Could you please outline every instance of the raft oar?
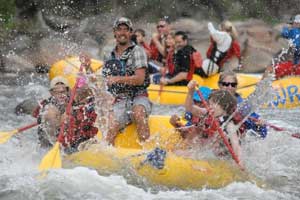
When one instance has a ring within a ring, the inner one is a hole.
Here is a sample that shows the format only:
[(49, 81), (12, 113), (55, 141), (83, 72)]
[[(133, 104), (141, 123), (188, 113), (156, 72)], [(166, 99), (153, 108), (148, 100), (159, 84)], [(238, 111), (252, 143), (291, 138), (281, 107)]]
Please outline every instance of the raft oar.
[[(51, 150), (45, 155), (41, 162), (39, 166), (39, 170), (42, 171), (46, 171), (50, 169), (59, 168), (63, 167), (62, 166), (62, 163), (60, 153), (60, 145), (58, 139), (55, 144)], [(75, 85), (72, 89), (71, 94), (71, 96), (66, 109), (66, 115), (69, 116), (71, 112), (72, 104), (74, 100), (80, 77), (79, 75), (76, 79)], [(63, 138), (64, 136), (65, 122), (64, 120), (61, 124), (60, 128), (60, 132), (58, 136), (58, 138)], [(84, 66), (84, 62), (82, 60), (79, 71), (80, 74), (83, 70)]]
[[(161, 97), (163, 90), (164, 86), (161, 82), (160, 84), (160, 87), (158, 93), (158, 97), (156, 102), (158, 103), (156, 104), (160, 104)], [(165, 73), (165, 69), (162, 74), (162, 77), (165, 77), (166, 71)]]
[(14, 135), (21, 132), (36, 126), (39, 124), (36, 122), (33, 123), (28, 125), (17, 129), (11, 131), (1, 132), (0, 133), (0, 144), (2, 144), (6, 142)]
[[(264, 122), (265, 125), (270, 127), (276, 131), (286, 131), (291, 132), (291, 131), (285, 128), (276, 126), (276, 125), (266, 122)], [(300, 133), (293, 133), (291, 136), (295, 138), (296, 138), (300, 139)], [(259, 119), (257, 119), (253, 117), (249, 117), (249, 119), (255, 122), (259, 122)]]
[[(228, 140), (220, 126), (219, 123), (217, 123), (216, 119), (213, 119), (213, 126), (217, 127), (217, 130), (219, 134), (223, 140), (223, 141), (225, 145), (229, 151), (232, 157), (237, 164), (240, 168), (240, 169), (244, 170), (244, 166), (243, 168), (240, 164), (240, 160), (239, 159), (233, 150), (231, 146), (228, 141)], [(196, 90), (204, 106), (207, 110), (210, 115), (209, 110), (210, 110), (208, 105), (200, 90), (197, 88)]]

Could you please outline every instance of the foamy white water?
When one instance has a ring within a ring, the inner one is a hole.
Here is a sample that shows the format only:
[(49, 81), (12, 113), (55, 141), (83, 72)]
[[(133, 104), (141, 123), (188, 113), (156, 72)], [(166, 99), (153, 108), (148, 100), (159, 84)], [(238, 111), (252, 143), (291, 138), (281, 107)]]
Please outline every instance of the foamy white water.
[[(100, 176), (92, 169), (80, 167), (72, 169), (67, 169), (53, 170), (44, 178), (39, 178), (39, 174), (37, 168), (39, 163), (45, 152), (38, 147), (37, 142), (36, 128), (21, 133), (15, 137), (11, 138), (7, 143), (0, 145), (0, 199), (9, 199), (13, 200), (22, 199), (26, 200), (39, 199), (122, 199), (265, 199), (300, 199), (300, 140), (291, 137), (288, 132), (280, 132), (270, 131), (268, 137), (264, 140), (258, 140), (254, 138), (250, 138), (243, 144), (244, 150), (245, 161), (247, 169), (267, 183), (269, 189), (262, 189), (254, 184), (248, 183), (233, 183), (226, 187), (215, 190), (207, 189), (188, 191), (176, 190), (178, 191), (168, 191), (157, 188), (150, 188), (145, 185), (132, 184), (128, 184), (126, 179), (121, 176), (116, 175), (106, 176)], [(26, 81), (24, 86), (9, 86), (4, 84), (0, 85), (0, 109), (1, 113), (0, 118), (1, 131), (12, 130), (21, 126), (29, 124), (34, 121), (34, 118), (27, 116), (16, 116), (14, 113), (15, 106), (22, 101), (34, 95), (39, 99), (46, 97), (47, 93), (47, 80), (33, 78), (29, 83)], [(270, 122), (280, 126), (300, 132), (299, 128), (300, 124), (298, 117), (300, 113), (300, 109), (290, 110), (269, 110), (261, 111), (262, 117)], [(173, 107), (161, 107), (154, 106), (154, 114), (171, 114), (175, 112), (180, 113), (183, 108)]]

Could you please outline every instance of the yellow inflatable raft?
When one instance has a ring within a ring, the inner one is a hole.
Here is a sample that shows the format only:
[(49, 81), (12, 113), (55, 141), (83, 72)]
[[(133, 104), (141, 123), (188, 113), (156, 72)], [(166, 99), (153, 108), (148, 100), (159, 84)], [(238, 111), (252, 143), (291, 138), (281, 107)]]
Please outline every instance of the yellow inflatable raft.
[[(223, 187), (235, 181), (251, 181), (249, 175), (239, 169), (235, 163), (229, 161), (219, 160), (199, 160), (181, 157), (169, 151), (180, 141), (180, 137), (171, 126), (168, 122), (170, 116), (151, 116), (149, 122), (151, 134), (150, 142), (145, 145), (143, 150), (138, 142), (136, 130), (134, 124), (127, 127), (123, 132), (119, 134), (116, 140), (116, 147), (109, 147), (99, 144), (93, 144), (89, 145), (81, 151), (65, 157), (63, 162), (64, 167), (84, 166), (95, 169), (101, 174), (127, 174), (135, 174), (131, 178), (137, 178), (140, 180), (146, 180), (147, 184), (165, 187), (171, 189), (200, 189), (204, 187), (211, 188), (218, 188)], [(167, 150), (165, 159), (163, 163), (163, 167), (160, 169), (154, 166), (149, 162), (144, 162), (147, 156), (156, 147)]]
[(218, 188), (223, 187), (235, 181), (244, 181), (248, 180), (247, 175), (232, 164), (227, 161), (216, 160), (212, 161), (196, 160), (180, 157), (170, 152), (167, 151), (163, 169), (158, 169), (148, 163), (143, 164), (146, 157), (141, 150), (124, 148), (104, 147), (100, 145), (91, 145), (89, 149), (72, 154), (64, 159), (64, 166), (67, 167), (76, 165), (80, 166), (84, 166), (95, 169), (101, 174), (116, 174), (131, 173), (144, 180), (146, 179), (147, 183), (152, 185), (166, 187), (170, 189), (200, 189), (204, 187), (211, 188)]
[[(187, 92), (187, 87), (185, 86), (163, 86), (151, 84), (148, 88), (149, 96), (152, 102), (159, 104), (163, 104), (168, 105), (166, 104), (177, 105), (183, 105), (184, 103)], [(255, 86), (261, 79), (262, 75), (258, 74), (248, 74), (238, 73), (237, 75), (239, 84), (237, 88), (244, 88), (252, 86)], [(208, 87), (212, 89), (216, 89), (218, 88), (218, 84), (219, 74), (214, 75), (204, 79), (199, 76), (194, 74), (193, 79), (197, 81), (199, 85)]]
[[(52, 65), (49, 71), (49, 78), (51, 81), (54, 77), (58, 76), (62, 76), (68, 80), (70, 87), (73, 87), (75, 84), (76, 78), (74, 75), (79, 72), (80, 67), (81, 63), (79, 60), (79, 57), (71, 56), (70, 57), (66, 57), (66, 58), (57, 62)], [(103, 62), (98, 60), (92, 59), (91, 60), (91, 68), (93, 72), (95, 72), (103, 66)]]
[[(288, 108), (294, 108), (300, 106), (300, 76), (291, 76), (276, 80), (272, 84), (273, 88), (277, 88), (276, 95), (272, 103), (268, 106), (287, 109)], [(149, 97), (152, 102), (160, 104), (171, 105), (180, 105), (184, 104), (185, 96), (186, 98), (187, 88), (184, 86), (169, 86), (151, 85), (148, 87)], [(78, 57), (70, 57), (59, 61), (52, 66), (49, 72), (49, 76), (50, 80), (56, 76), (60, 75), (68, 79), (71, 86), (73, 86), (75, 82), (75, 78), (74, 74), (78, 72), (80, 65)], [(244, 98), (248, 97), (255, 89), (257, 82), (261, 79), (261, 75), (237, 73), (238, 81), (239, 82), (238, 89), (238, 93)], [(218, 74), (205, 79), (204, 79), (194, 74), (193, 79), (197, 81), (200, 85), (209, 87), (213, 89), (218, 88), (217, 83), (219, 76)], [(92, 70), (95, 72), (103, 66), (103, 61), (93, 60), (92, 58)]]
[[(269, 105), (265, 105), (265, 107), (273, 107), (286, 109), (295, 108), (300, 106), (300, 76), (289, 76), (273, 81), (272, 86), (276, 94), (273, 101)], [(161, 88), (159, 85), (151, 85), (148, 89), (149, 93), (149, 98), (155, 103), (164, 104), (183, 105), (184, 103), (187, 92), (187, 88), (184, 86), (165, 86)], [(255, 90), (256, 84), (261, 78), (261, 75), (239, 74), (238, 72), (238, 81), (239, 83), (237, 92), (244, 98), (246, 98)], [(196, 80), (200, 83), (203, 82), (200, 85), (208, 87), (214, 89), (218, 88), (217, 83), (219, 75), (215, 75), (206, 79), (202, 79), (196, 75), (193, 76), (194, 80)]]
[[(267, 105), (264, 106), (268, 107), (274, 107), (284, 109), (288, 109), (295, 108), (300, 106), (300, 76), (288, 76), (277, 80), (273, 81), (272, 86), (275, 92), (275, 96), (273, 101)], [(248, 87), (242, 88), (238, 90), (238, 93), (244, 98), (248, 97), (255, 89), (255, 86), (250, 86)]]

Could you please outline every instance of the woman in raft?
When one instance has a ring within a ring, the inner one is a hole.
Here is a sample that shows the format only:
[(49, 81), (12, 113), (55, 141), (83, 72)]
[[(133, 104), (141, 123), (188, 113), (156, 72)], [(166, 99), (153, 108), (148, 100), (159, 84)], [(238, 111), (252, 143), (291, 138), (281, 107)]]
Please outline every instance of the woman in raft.
[[(245, 132), (249, 132), (259, 137), (264, 138), (267, 136), (267, 128), (265, 124), (264, 124), (262, 120), (259, 120), (260, 116), (256, 113), (255, 112), (251, 113), (252, 114), (248, 113), (251, 112), (251, 106), (246, 104), (247, 105), (243, 105), (239, 112), (240, 118), (243, 118), (250, 114), (250, 117), (244, 122), (242, 128), (244, 133)], [(229, 91), (232, 95), (236, 97), (237, 101), (238, 104), (242, 104), (243, 100), (241, 96), (237, 93), (237, 89), (238, 81), (236, 73), (235, 73), (231, 71), (226, 71), (224, 72), (219, 75), (218, 85), (220, 89)]]

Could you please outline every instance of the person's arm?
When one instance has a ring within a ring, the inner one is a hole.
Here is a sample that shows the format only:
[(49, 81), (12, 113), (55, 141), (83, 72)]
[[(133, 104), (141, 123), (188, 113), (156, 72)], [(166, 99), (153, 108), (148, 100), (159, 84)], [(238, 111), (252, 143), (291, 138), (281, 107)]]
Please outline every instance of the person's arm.
[(220, 31), (216, 30), (211, 22), (208, 23), (208, 28), (210, 35), (215, 42), (217, 43), (218, 49), (223, 52), (224, 52), (229, 49), (231, 45), (232, 39), (228, 33), (224, 31)]
[(231, 122), (230, 122), (227, 127), (226, 130), (227, 130), (229, 134), (228, 135), (229, 140), (230, 138), (231, 146), (233, 151), (236, 155), (239, 161), (240, 161), (240, 165), (242, 165), (241, 160), (242, 152), (240, 143), (238, 135), (236, 129), (235, 125)]
[(241, 53), (240, 46), (238, 42), (239, 41), (234, 40), (236, 41), (233, 41), (232, 47), (233, 49), (234, 55), (238, 58), (239, 62), (240, 65), (241, 61)]
[(36, 107), (35, 107), (32, 113), (32, 117), (37, 118), (38, 118), (39, 114), (40, 114), (41, 106), (39, 105)]
[(176, 128), (183, 127), (184, 126), (180, 121), (180, 117), (177, 115), (175, 114), (171, 116), (169, 120), (169, 122), (172, 126)]
[(197, 82), (195, 80), (191, 80), (187, 86), (188, 88), (188, 92), (185, 101), (185, 108), (186, 112), (191, 112), (193, 116), (201, 116), (207, 112), (206, 109), (202, 108), (201, 108), (198, 106), (194, 105), (193, 100), (193, 95), (194, 93), (196, 85), (197, 87)]
[(163, 57), (167, 56), (164, 54), (166, 54), (165, 49), (164, 39), (160, 40), (162, 41), (160, 43), (159, 36), (156, 32), (155, 34), (153, 34), (152, 40), (157, 48), (160, 54), (164, 56)]
[(166, 84), (173, 84), (180, 81), (188, 79), (187, 78), (188, 72), (181, 72), (179, 73), (175, 76), (169, 79), (166, 78), (165, 81), (166, 79)]
[(287, 27), (283, 27), (281, 32), (281, 36), (287, 39), (290, 37), (290, 29)]
[(142, 45), (147, 55), (147, 58), (150, 58), (151, 56), (151, 50), (149, 45), (145, 42), (143, 42)]
[(222, 43), (223, 39), (223, 38), (226, 34), (225, 32), (221, 31), (219, 31), (216, 29), (215, 28), (211, 22), (208, 23), (208, 28), (210, 35), (214, 41), (218, 44)]
[(237, 40), (234, 40), (232, 43), (233, 52), (234, 54), (238, 59), (238, 65), (237, 69), (239, 70), (243, 68), (242, 61), (241, 52), (240, 45)]
[(188, 83), (187, 88), (188, 86), (188, 91), (185, 101), (185, 108), (186, 112), (192, 112), (193, 108), (193, 94), (195, 89), (196, 83), (197, 85), (196, 81), (192, 80)]
[(136, 86), (141, 85), (143, 84), (145, 79), (146, 69), (144, 68), (140, 68), (136, 70), (134, 75), (130, 76), (112, 76), (107, 78), (107, 84), (110, 85), (117, 83), (126, 84)]

